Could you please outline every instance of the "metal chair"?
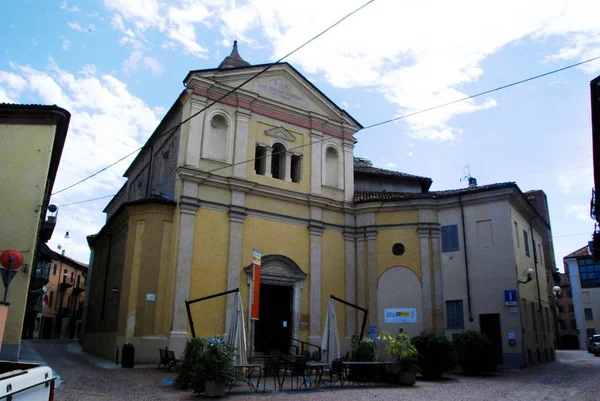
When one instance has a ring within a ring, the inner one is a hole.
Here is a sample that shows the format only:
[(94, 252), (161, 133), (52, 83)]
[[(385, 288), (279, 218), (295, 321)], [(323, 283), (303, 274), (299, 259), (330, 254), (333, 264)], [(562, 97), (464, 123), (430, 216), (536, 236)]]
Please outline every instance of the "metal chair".
[(329, 381), (328, 385), (326, 380), (325, 382), (326, 386), (331, 387), (338, 383), (343, 386), (344, 376), (344, 370), (342, 362), (342, 358), (338, 358), (333, 360), (331, 364), (330, 368), (326, 368), (324, 371), (324, 375), (328, 377)]

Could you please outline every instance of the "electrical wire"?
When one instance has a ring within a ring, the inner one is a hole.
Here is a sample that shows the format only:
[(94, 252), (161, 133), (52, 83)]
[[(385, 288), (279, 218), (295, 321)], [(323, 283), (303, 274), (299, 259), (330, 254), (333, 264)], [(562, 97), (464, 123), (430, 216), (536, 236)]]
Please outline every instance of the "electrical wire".
[[(376, 0), (370, 0), (359, 7), (347, 14), (343, 17), (327, 28), (303, 43), (274, 62), (268, 65), (260, 71), (229, 91), (186, 119), (181, 121), (171, 128), (154, 138), (149, 138), (148, 142), (157, 140), (164, 136), (173, 132), (181, 126), (205, 111), (212, 106), (232, 94), (251, 81), (269, 70), (273, 67), (315, 40), (322, 36), (329, 31), (356, 13), (375, 1)], [(82, 183), (111, 167), (120, 161), (130, 156), (134, 153), (144, 148), (147, 145), (144, 145), (118, 161), (87, 177), (80, 181), (65, 188), (55, 192), (51, 195), (54, 195), (64, 191)]]

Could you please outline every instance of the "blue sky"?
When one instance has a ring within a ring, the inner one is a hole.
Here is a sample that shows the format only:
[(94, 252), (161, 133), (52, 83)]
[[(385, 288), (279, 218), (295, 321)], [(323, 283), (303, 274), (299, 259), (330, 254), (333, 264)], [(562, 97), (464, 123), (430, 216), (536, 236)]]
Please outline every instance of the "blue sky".
[[(62, 189), (115, 161), (142, 145), (183, 88), (182, 81), (189, 70), (215, 67), (231, 50), (231, 41), (237, 38), (241, 55), (252, 64), (274, 61), (365, 2), (356, 0), (291, 2), (274, 0), (55, 0), (26, 0), (0, 3), (0, 102), (57, 104), (72, 112), (72, 121), (54, 190)], [(600, 1), (419, 1), (377, 0), (287, 60), (364, 126), (467, 96), (600, 55)], [(515, 180), (522, 190), (542, 189), (548, 194), (558, 267), (562, 267), (562, 257), (586, 244), (594, 227), (589, 215), (592, 175), (589, 81), (600, 74), (599, 61), (471, 100), (358, 133), (355, 155), (370, 158), (376, 166), (433, 178), (433, 190), (464, 187), (465, 165), (481, 185)], [(55, 250), (60, 243), (68, 255), (84, 262), (90, 257), (85, 237), (98, 231), (106, 220), (102, 211), (108, 199), (60, 208), (58, 226), (50, 243)], [(52, 202), (61, 205), (113, 194), (121, 187), (130, 158), (86, 182), (53, 197)], [(70, 232), (70, 240), (63, 239), (65, 231)]]

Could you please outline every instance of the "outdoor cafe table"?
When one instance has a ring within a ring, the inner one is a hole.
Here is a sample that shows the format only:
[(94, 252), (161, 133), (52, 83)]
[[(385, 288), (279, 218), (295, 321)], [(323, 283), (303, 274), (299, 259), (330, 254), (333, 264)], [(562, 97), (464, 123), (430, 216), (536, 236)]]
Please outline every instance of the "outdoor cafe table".
[(315, 374), (315, 387), (317, 387), (317, 389), (322, 381), (322, 379), (323, 371), (325, 367), (329, 367), (330, 365), (329, 363), (325, 362), (312, 361), (308, 361), (306, 364), (306, 368), (310, 376), (313, 371)]
[[(360, 370), (363, 372), (358, 373), (358, 378), (362, 378), (363, 382), (366, 384), (369, 378), (380, 378), (384, 366), (394, 366), (399, 365), (399, 362), (379, 361), (342, 361), (344, 376), (345, 379), (348, 383), (350, 380), (350, 372), (353, 366), (358, 367), (373, 367), (373, 370), (367, 371), (367, 375), (361, 368)], [(379, 375), (375, 376), (376, 372)], [(358, 381), (352, 380), (356, 383)]]
[[(258, 387), (260, 384), (260, 380), (262, 372), (264, 365), (257, 363), (249, 363), (245, 364), (235, 364), (234, 368), (242, 373), (244, 379), (238, 379), (237, 381), (245, 382), (252, 391), (258, 392)], [(256, 385), (252, 380), (252, 375), (256, 369), (258, 369), (258, 379)]]

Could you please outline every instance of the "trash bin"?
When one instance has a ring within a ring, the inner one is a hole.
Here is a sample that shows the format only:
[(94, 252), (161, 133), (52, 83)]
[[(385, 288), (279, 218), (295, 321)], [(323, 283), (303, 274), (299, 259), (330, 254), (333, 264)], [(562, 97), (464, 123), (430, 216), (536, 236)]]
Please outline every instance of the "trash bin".
[(121, 364), (122, 368), (133, 368), (134, 366), (134, 360), (135, 352), (134, 345), (129, 343), (123, 345), (122, 352), (122, 357)]

